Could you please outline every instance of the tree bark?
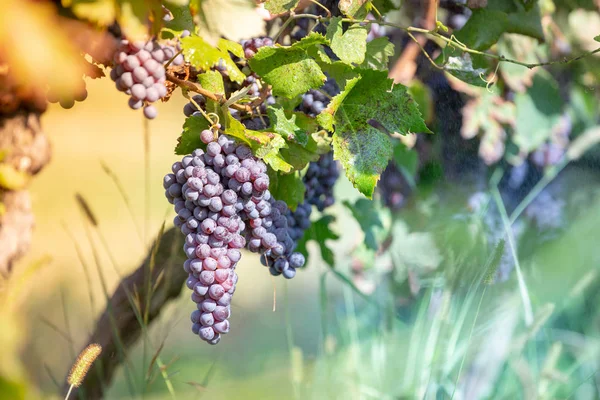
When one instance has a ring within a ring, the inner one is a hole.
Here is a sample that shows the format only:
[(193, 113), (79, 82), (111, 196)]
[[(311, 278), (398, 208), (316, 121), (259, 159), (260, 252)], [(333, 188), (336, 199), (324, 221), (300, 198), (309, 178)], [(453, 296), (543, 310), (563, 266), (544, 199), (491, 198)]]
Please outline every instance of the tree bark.
[[(185, 256), (182, 250), (183, 237), (178, 229), (173, 228), (166, 231), (163, 236), (157, 239), (158, 242), (149, 253), (143, 263), (130, 275), (122, 280), (110, 299), (103, 313), (98, 320), (95, 328), (84, 348), (89, 344), (96, 343), (102, 345), (102, 352), (80, 388), (74, 391), (82, 391), (82, 398), (94, 400), (103, 398), (105, 390), (110, 384), (117, 368), (126, 361), (129, 348), (139, 339), (143, 332), (138, 316), (147, 314), (147, 319), (144, 323), (145, 327), (149, 326), (157, 317), (167, 302), (179, 296), (188, 274), (182, 268)], [(131, 302), (132, 293), (136, 300)], [(64, 393), (69, 389), (65, 386)], [(137, 310), (138, 304), (141, 312)]]
[[(11, 165), (15, 170), (32, 175), (36, 174), (49, 162), (51, 151), (50, 144), (40, 125), (40, 113), (22, 109), (11, 115), (0, 114), (0, 152), (2, 156), (0, 162)], [(30, 247), (34, 223), (29, 194), (27, 190), (8, 190), (0, 186), (0, 202), (3, 206), (3, 211), (0, 215), (0, 274), (9, 275), (15, 261), (24, 255)]]

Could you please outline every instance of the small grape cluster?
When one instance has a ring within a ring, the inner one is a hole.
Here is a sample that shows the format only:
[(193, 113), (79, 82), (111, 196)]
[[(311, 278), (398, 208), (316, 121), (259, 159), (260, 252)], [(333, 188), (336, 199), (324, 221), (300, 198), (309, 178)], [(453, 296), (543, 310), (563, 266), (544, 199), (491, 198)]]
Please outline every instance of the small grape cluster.
[(407, 198), (411, 191), (411, 187), (400, 170), (393, 161), (391, 161), (381, 175), (377, 188), (383, 202), (386, 206), (392, 210), (397, 210), (401, 208), (405, 205)]
[(314, 117), (323, 111), (329, 103), (331, 98), (338, 94), (340, 91), (339, 87), (333, 78), (329, 78), (319, 90), (313, 89), (310, 90), (302, 96), (302, 103), (299, 105), (298, 110), (303, 112), (310, 116)]
[(269, 37), (259, 37), (241, 41), (241, 44), (244, 51), (244, 55), (246, 59), (252, 58), (258, 51), (261, 47), (270, 46), (274, 46), (274, 41)]
[[(167, 92), (166, 86), (165, 63), (172, 59), (172, 65), (181, 65), (185, 62), (181, 54), (176, 55), (179, 50), (175, 46), (162, 45), (153, 40), (146, 42), (132, 42), (122, 39), (114, 56), (114, 67), (111, 71), (110, 77), (116, 84), (117, 89), (131, 96), (129, 100), (129, 108), (136, 109), (144, 108), (144, 116), (149, 119), (157, 117), (157, 108), (151, 104), (166, 96)], [(185, 32), (182, 37), (190, 34)]]
[(166, 197), (173, 204), (177, 214), (174, 223), (185, 236), (184, 250), (187, 257), (184, 268), (189, 275), (187, 286), (193, 291), (192, 299), (197, 305), (197, 310), (192, 313), (192, 331), (211, 344), (219, 343), (222, 334), (228, 333), (231, 300), (237, 281), (237, 276), (234, 270), (241, 257), (240, 249), (245, 247), (254, 252), (261, 252), (273, 275), (282, 274), (289, 279), (295, 275), (295, 268), (304, 266), (304, 256), (293, 252), (295, 244), (287, 231), (287, 217), (290, 211), (285, 203), (274, 200), (268, 190), (269, 182), (266, 165), (254, 156), (247, 146), (237, 144), (227, 135), (216, 136), (214, 130), (203, 130), (199, 135), (207, 150), (198, 149), (172, 166), (172, 173), (165, 176), (163, 184)]
[(88, 94), (86, 87), (85, 81), (82, 77), (78, 84), (73, 93), (65, 94), (58, 94), (51, 86), (47, 94), (47, 98), (48, 102), (53, 103), (59, 103), (61, 107), (65, 109), (69, 109), (73, 107), (76, 102), (82, 102), (87, 98)]
[(303, 179), (306, 187), (305, 198), (308, 203), (317, 207), (320, 212), (334, 203), (333, 188), (340, 174), (338, 166), (333, 157), (333, 153), (330, 152), (323, 155), (316, 162), (311, 162)]

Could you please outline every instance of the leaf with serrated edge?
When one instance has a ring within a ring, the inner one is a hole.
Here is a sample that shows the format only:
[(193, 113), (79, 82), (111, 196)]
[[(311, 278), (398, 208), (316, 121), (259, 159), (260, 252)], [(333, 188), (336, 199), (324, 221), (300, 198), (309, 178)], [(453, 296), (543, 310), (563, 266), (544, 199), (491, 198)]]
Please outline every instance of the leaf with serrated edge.
[(359, 64), (363, 62), (365, 58), (366, 47), (367, 29), (359, 24), (354, 24), (347, 28), (345, 32), (342, 23), (342, 17), (333, 17), (327, 28), (326, 38), (331, 42), (330, 46), (334, 53), (345, 63), (354, 63)]
[(265, 9), (274, 15), (281, 14), (291, 10), (295, 9), (299, 2), (299, 0), (267, 0), (265, 4)]
[(186, 119), (183, 126), (183, 131), (178, 140), (177, 146), (175, 148), (175, 154), (180, 155), (187, 155), (192, 153), (196, 149), (201, 148), (205, 148), (206, 145), (201, 141), (200, 136), (201, 131), (209, 128), (210, 126), (207, 120), (202, 116), (191, 116)]
[(235, 55), (236, 57), (240, 58), (244, 58), (244, 51), (242, 45), (236, 42), (229, 40), (221, 38), (218, 43), (217, 47), (221, 50), (224, 51), (228, 51)]
[(233, 61), (227, 52), (216, 48), (209, 44), (200, 37), (195, 35), (191, 35), (180, 40), (181, 46), (185, 57), (193, 67), (204, 70), (208, 70), (212, 67), (219, 64), (219, 60), (222, 60), (232, 81), (239, 83), (243, 82), (246, 77), (239, 69), (237, 65)]
[(336, 126), (333, 138), (334, 156), (344, 166), (347, 176), (357, 189), (370, 199), (380, 175), (392, 156), (392, 147), (388, 133), (396, 132), (402, 134), (410, 132), (430, 132), (423, 121), (417, 105), (407, 92), (406, 86), (393, 84), (392, 80), (388, 79), (386, 71), (357, 70), (361, 76), (347, 82), (344, 91), (332, 99), (331, 103), (318, 117), (318, 122), (327, 129)]
[(292, 115), (289, 119), (286, 116), (283, 108), (279, 105), (275, 104), (267, 108), (267, 112), (269, 116), (273, 130), (289, 141), (294, 141), (303, 146), (307, 144), (308, 140), (307, 132), (300, 128), (296, 123), (296, 115)]
[(334, 267), (335, 261), (334, 253), (327, 247), (326, 240), (336, 240), (340, 237), (334, 232), (333, 232), (329, 226), (336, 220), (332, 215), (325, 215), (318, 220), (313, 222), (302, 238), (298, 241), (297, 251), (303, 254), (308, 258), (309, 255), (306, 248), (306, 243), (311, 240), (315, 240), (318, 245), (321, 253), (322, 258), (330, 267)]
[(312, 33), (300, 41), (288, 47), (277, 46), (271, 47), (263, 47), (249, 60), (250, 68), (271, 85), (274, 96), (281, 96), (292, 98), (306, 92), (311, 89), (320, 87), (325, 82), (326, 78), (316, 61), (306, 51), (312, 47), (327, 43), (326, 39), (318, 33)]
[(380, 70), (387, 70), (388, 66), (389, 58), (394, 55), (394, 44), (390, 42), (387, 37), (378, 37), (367, 43), (366, 48), (365, 59), (360, 68), (370, 68)]
[[(208, 71), (198, 76), (198, 81), (203, 88), (217, 94), (224, 94), (225, 92), (224, 84), (222, 75), (217, 71)], [(221, 111), (221, 107), (219, 103), (215, 101), (210, 99), (206, 99), (206, 112), (211, 113), (216, 113), (219, 117), (220, 120), (225, 117)]]
[(302, 179), (298, 173), (283, 174), (275, 171), (269, 173), (270, 180), (269, 189), (273, 197), (286, 203), (291, 210), (296, 210), (297, 206), (304, 201), (305, 186)]

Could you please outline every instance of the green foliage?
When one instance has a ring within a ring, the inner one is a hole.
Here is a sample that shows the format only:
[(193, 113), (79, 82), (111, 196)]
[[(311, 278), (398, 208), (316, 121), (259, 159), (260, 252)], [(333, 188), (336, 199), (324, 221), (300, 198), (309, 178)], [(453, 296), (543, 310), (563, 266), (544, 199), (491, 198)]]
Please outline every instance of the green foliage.
[[(224, 95), (225, 91), (223, 79), (221, 74), (217, 71), (208, 71), (198, 76), (198, 82), (203, 88), (208, 90), (216, 94)], [(206, 113), (216, 113), (223, 120), (223, 114), (219, 102), (210, 99), (206, 99)]]
[(364, 62), (359, 66), (364, 69), (367, 68), (379, 70), (387, 70), (390, 57), (394, 56), (394, 46), (387, 37), (380, 37), (372, 40), (366, 44), (366, 50), (364, 60)]
[(205, 129), (209, 129), (210, 125), (204, 117), (200, 116), (191, 116), (185, 120), (182, 133), (178, 139), (178, 142), (175, 148), (175, 154), (180, 155), (184, 155), (191, 154), (196, 148), (205, 148), (205, 144), (200, 139), (200, 132)]
[(373, 206), (372, 202), (366, 199), (359, 199), (353, 204), (348, 201), (344, 201), (342, 204), (350, 210), (354, 218), (359, 224), (365, 235), (364, 243), (368, 249), (376, 251), (379, 247), (380, 238), (380, 233), (384, 231), (384, 224), (382, 220), (382, 216), (379, 209)]
[(342, 62), (349, 64), (353, 63), (360, 64), (365, 60), (366, 47), (367, 29), (359, 24), (353, 24), (344, 31), (341, 17), (333, 17), (329, 23), (327, 30), (326, 37), (330, 42), (330, 46), (336, 56), (338, 56)]
[(539, 72), (534, 75), (532, 86), (524, 93), (515, 94), (516, 120), (516, 125), (513, 140), (522, 151), (526, 152), (530, 152), (534, 150), (547, 140), (551, 133), (552, 129), (559, 121), (562, 111), (562, 102), (557, 82), (547, 73)]
[(296, 123), (296, 115), (292, 115), (289, 119), (286, 116), (283, 108), (279, 105), (268, 106), (268, 114), (274, 130), (288, 141), (292, 141), (304, 146), (308, 143), (308, 138), (307, 131), (299, 127)]
[(265, 3), (265, 8), (272, 14), (280, 14), (294, 9), (298, 4), (300, 0), (267, 0)]
[(214, 66), (218, 65), (221, 59), (224, 64), (231, 80), (240, 83), (244, 81), (245, 76), (228, 54), (228, 50), (234, 48), (229, 41), (223, 40), (219, 42), (219, 48), (214, 47), (199, 36), (192, 35), (181, 39), (181, 45), (185, 58), (193, 66), (201, 70), (207, 70)]
[(273, 172), (269, 174), (270, 180), (269, 189), (273, 197), (286, 203), (292, 210), (296, 209), (298, 205), (304, 201), (305, 186), (300, 175), (296, 173), (285, 174)]
[(344, 91), (334, 98), (329, 105), (318, 117), (319, 124), (330, 130), (335, 126), (333, 141), (335, 158), (341, 161), (349, 179), (359, 191), (369, 198), (371, 198), (379, 176), (393, 155), (389, 134), (395, 132), (402, 134), (410, 132), (430, 132), (426, 126), (414, 101), (407, 92), (406, 87), (392, 82), (384, 71), (362, 70), (356, 69), (358, 76), (347, 83)]
[(473, 49), (478, 50), (486, 50), (496, 43), (504, 33), (518, 33), (530, 36), (540, 40), (544, 39), (543, 29), (541, 25), (541, 18), (539, 8), (537, 4), (529, 10), (524, 9), (517, 4), (519, 0), (489, 0), (487, 7), (474, 9), (471, 16), (465, 25), (455, 35), (458, 40)]
[(475, 86), (484, 87), (489, 86), (485, 79), (489, 71), (485, 68), (475, 68), (470, 54), (466, 53), (463, 53), (458, 56), (448, 56), (447, 60), (444, 66), (444, 70), (462, 81), (463, 81)]
[(330, 226), (336, 219), (330, 215), (325, 215), (313, 222), (310, 227), (305, 233), (302, 239), (298, 243), (297, 250), (308, 257), (306, 246), (309, 241), (315, 241), (319, 247), (322, 259), (331, 267), (333, 268), (335, 264), (335, 256), (333, 252), (326, 243), (327, 240), (336, 240), (340, 237), (332, 230)]
[(324, 37), (317, 33), (312, 33), (290, 47), (263, 47), (258, 52), (249, 62), (251, 68), (269, 84), (273, 86), (273, 95), (290, 98), (295, 97), (311, 89), (320, 87), (325, 82), (326, 78), (318, 64), (309, 54), (309, 50), (314, 50), (316, 46), (329, 43)]

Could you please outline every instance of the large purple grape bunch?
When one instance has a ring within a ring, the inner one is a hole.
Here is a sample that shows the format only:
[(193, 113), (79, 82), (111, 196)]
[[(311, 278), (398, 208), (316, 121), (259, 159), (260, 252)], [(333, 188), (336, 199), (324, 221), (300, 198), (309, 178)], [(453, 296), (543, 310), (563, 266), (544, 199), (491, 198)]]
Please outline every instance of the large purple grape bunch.
[(237, 281), (237, 276), (234, 270), (241, 257), (240, 249), (247, 247), (251, 251), (261, 253), (272, 274), (292, 278), (295, 274), (295, 268), (304, 266), (304, 257), (298, 253), (294, 253), (295, 243), (288, 233), (287, 220), (290, 211), (285, 203), (274, 200), (268, 190), (269, 182), (266, 165), (254, 156), (247, 146), (237, 144), (227, 135), (218, 136), (211, 130), (203, 130), (200, 136), (207, 150), (198, 149), (173, 165), (172, 172), (164, 177), (165, 196), (173, 204), (177, 214), (174, 223), (185, 236), (184, 250), (187, 257), (184, 268), (189, 275), (186, 285), (193, 291), (192, 299), (197, 305), (197, 310), (192, 313), (192, 331), (211, 344), (219, 343), (222, 334), (228, 333), (231, 300)]
[[(176, 46), (162, 45), (153, 40), (146, 42), (132, 42), (122, 39), (114, 56), (114, 67), (111, 71), (110, 77), (116, 84), (118, 90), (130, 95), (129, 105), (133, 110), (143, 108), (145, 118), (152, 119), (157, 116), (157, 110), (153, 103), (167, 95), (165, 68), (165, 64), (171, 60), (173, 65), (180, 65), (185, 62), (181, 54), (176, 55), (179, 50)], [(185, 32), (182, 36), (189, 34)]]

